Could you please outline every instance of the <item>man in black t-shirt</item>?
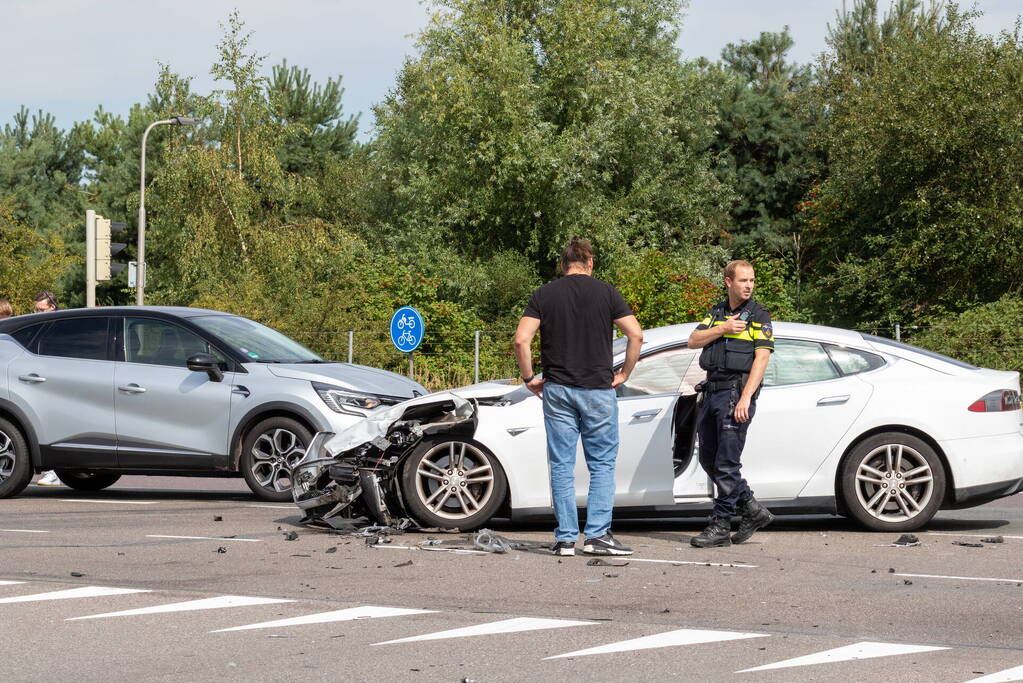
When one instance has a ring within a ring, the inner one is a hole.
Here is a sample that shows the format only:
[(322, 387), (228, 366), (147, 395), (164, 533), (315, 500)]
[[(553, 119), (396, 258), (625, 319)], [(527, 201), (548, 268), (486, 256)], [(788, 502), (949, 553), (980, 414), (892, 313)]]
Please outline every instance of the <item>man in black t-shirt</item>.
[[(539, 288), (531, 296), (515, 335), (515, 351), (522, 377), (529, 389), (542, 398), (549, 461), (552, 497), (557, 523), (553, 553), (564, 556), (574, 555), (579, 528), (574, 479), (577, 443), (581, 437), (590, 478), (587, 503), (584, 549), (587, 554), (628, 555), (633, 551), (616, 540), (610, 532), (615, 489), (615, 464), (619, 446), (617, 397), (614, 388), (626, 381), (638, 360), (643, 333), (629, 306), (614, 287), (592, 277), (593, 253), (588, 241), (573, 238), (561, 254), (561, 269), (564, 276)], [(617, 374), (612, 373), (612, 335), (614, 324), (628, 337), (625, 362)], [(543, 378), (536, 377), (532, 365), (531, 342), (539, 329)]]

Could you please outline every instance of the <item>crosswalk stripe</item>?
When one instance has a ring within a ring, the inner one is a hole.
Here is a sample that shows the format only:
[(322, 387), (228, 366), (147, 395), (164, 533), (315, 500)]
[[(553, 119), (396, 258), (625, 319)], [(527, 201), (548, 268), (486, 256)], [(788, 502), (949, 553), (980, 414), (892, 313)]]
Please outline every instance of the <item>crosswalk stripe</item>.
[(161, 501), (139, 501), (117, 500), (85, 499), (77, 498), (75, 499), (58, 499), (62, 502), (81, 503), (112, 504), (145, 505), (152, 505)]
[(626, 561), (631, 562), (665, 563), (680, 566), (684, 565), (695, 566), (701, 566), (727, 568), (758, 568), (758, 565), (747, 564), (743, 563), (720, 563), (692, 561), (669, 560), (655, 559), (649, 559), (629, 557)]
[(354, 620), (395, 616), (431, 613), (435, 610), (426, 610), (368, 606), (358, 607), (297, 617), (216, 630), (211, 633), (222, 632), (271, 628)]
[(742, 673), (811, 665), (834, 662), (875, 658), (881, 657), (949, 649), (944, 647), (909, 645), (863, 641), (859, 643), (790, 659), (775, 663), (742, 670), (735, 673)]
[(191, 536), (169, 535), (159, 535), (151, 534), (145, 536), (148, 538), (161, 538), (187, 540), (203, 540), (226, 541), (251, 542), (261, 542), (261, 539), (236, 538), (232, 537), (209, 537)]
[(66, 621), (151, 614), (216, 609), (246, 606), (294, 602), (294, 600), (258, 597), (253, 597), (228, 595), (211, 598), (194, 600), (155, 606), (70, 618)]
[(551, 659), (620, 652), (647, 649), (735, 640), (764, 637), (769, 634), (748, 633), (690, 629), (682, 629), (674, 631), (667, 632), (571, 652), (546, 658)]
[(967, 683), (1007, 683), (1013, 681), (1023, 681), (1023, 666), (1019, 666), (1010, 669), (988, 675), (968, 681)]
[(13, 585), (26, 583), (24, 581), (2, 580), (0, 580), (0, 585)]
[(119, 588), (96, 586), (87, 586), (78, 588), (21, 596), (12, 597), (0, 599), (0, 603), (12, 603), (53, 600), (111, 596), (117, 595), (152, 592), (148, 590)]
[(382, 645), (421, 641), (447, 639), (496, 634), (501, 634), (536, 630), (591, 625), (598, 623), (591, 621), (579, 621), (521, 617), (467, 627), (453, 629), (422, 635), (381, 642), (373, 645)]

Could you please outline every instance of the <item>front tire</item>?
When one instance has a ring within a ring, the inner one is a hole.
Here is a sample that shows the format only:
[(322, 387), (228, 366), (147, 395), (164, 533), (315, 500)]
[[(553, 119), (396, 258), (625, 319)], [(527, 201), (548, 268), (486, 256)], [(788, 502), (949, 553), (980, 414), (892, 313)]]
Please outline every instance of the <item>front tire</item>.
[(12, 423), (4, 419), (0, 419), (0, 498), (6, 498), (14, 496), (21, 492), (31, 482), (32, 472), (28, 445), (21, 431)]
[(507, 489), (506, 477), (496, 458), (480, 444), (472, 440), (446, 437), (425, 439), (405, 461), (402, 473), (402, 493), (411, 514), (425, 526), (452, 529), (470, 530), (484, 525), (497, 511), (505, 500)]
[(843, 464), (841, 478), (842, 495), (849, 514), (867, 528), (876, 531), (902, 532), (916, 530), (931, 520), (943, 501), (946, 484), (945, 468), (932, 448), (919, 438), (901, 433), (882, 433), (861, 441), (849, 454)]
[(120, 479), (121, 475), (117, 473), (95, 472), (83, 470), (56, 469), (55, 473), (62, 483), (72, 489), (83, 491), (99, 491), (112, 485)]
[(288, 502), (293, 501), (291, 477), (291, 469), (304, 457), (306, 448), (312, 440), (312, 435), (306, 427), (294, 419), (283, 417), (271, 417), (258, 423), (248, 431), (243, 441), (242, 450), (239, 466), (248, 485), (259, 499), (274, 502)]

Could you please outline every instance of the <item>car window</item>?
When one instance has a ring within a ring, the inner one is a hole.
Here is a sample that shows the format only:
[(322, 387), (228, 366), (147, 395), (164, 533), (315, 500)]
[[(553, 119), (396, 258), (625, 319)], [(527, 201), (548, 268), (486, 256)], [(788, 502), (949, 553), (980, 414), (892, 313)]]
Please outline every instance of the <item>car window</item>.
[(181, 367), (185, 367), (187, 358), (198, 353), (210, 353), (210, 347), (207, 342), (192, 332), (174, 324), (161, 320), (141, 318), (125, 318), (125, 358), (127, 362)]
[(839, 368), (843, 375), (850, 375), (877, 369), (885, 364), (884, 358), (879, 355), (856, 349), (831, 345), (825, 345), (831, 358)]
[(785, 339), (775, 339), (775, 350), (772, 354), (766, 370), (763, 382), (763, 386), (780, 386), (834, 379), (839, 376), (839, 372), (821, 344), (808, 341)]
[(39, 331), (44, 327), (46, 323), (39, 323), (41, 324), (31, 325), (11, 333), (11, 335), (17, 342), (30, 351), (34, 351), (34, 341)]
[(617, 395), (621, 397), (670, 393), (678, 392), (689, 367), (698, 352), (687, 348), (677, 348), (650, 354), (640, 359), (631, 374), (629, 380), (617, 388)]
[(304, 362), (308, 363), (323, 362), (322, 358), (289, 337), (271, 328), (241, 316), (227, 315), (208, 315), (189, 318), (192, 322), (221, 340), (252, 361), (274, 363), (289, 363)]
[(41, 355), (96, 360), (108, 360), (108, 350), (107, 318), (94, 317), (57, 320), (52, 323), (39, 340), (37, 352)]

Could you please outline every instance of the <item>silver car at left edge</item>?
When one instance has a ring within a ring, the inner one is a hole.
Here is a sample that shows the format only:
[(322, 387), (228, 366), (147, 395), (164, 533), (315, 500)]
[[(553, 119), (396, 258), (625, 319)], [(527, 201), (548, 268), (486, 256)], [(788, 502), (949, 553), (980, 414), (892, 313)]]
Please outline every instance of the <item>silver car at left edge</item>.
[(326, 360), (280, 332), (245, 317), (207, 309), (145, 306), (78, 309), (20, 316), (0, 321), (0, 498), (19, 494), (31, 480), (33, 472), (54, 469), (63, 483), (77, 490), (98, 490), (111, 485), (122, 475), (242, 476), (258, 497), (272, 501), (291, 500), (291, 466), (301, 459), (316, 432), (338, 432), (395, 404), (428, 393), (423, 386), (403, 376), (375, 368)]

